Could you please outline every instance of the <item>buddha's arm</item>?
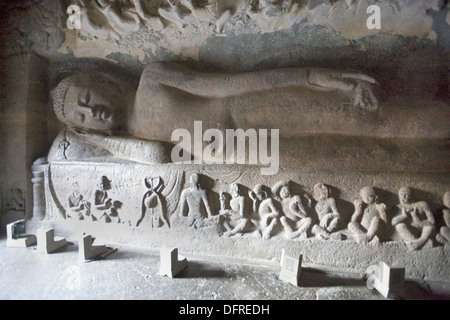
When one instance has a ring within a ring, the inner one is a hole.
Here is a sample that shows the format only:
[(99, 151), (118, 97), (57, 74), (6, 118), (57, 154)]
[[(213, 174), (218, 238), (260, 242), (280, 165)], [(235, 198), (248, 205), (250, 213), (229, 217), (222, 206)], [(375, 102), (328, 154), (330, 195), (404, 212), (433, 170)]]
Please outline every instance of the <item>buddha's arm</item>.
[(170, 157), (170, 152), (172, 145), (161, 141), (148, 140), (131, 137), (112, 136), (90, 132), (83, 132), (79, 131), (76, 134), (82, 137), (85, 141), (108, 151), (113, 155), (120, 158), (147, 164), (158, 164), (171, 162)]
[(145, 70), (141, 80), (149, 87), (161, 85), (176, 88), (194, 95), (210, 98), (221, 98), (272, 89), (287, 87), (303, 87), (318, 91), (338, 90), (349, 91), (354, 90), (358, 101), (354, 103), (362, 106), (362, 101), (366, 104), (377, 102), (371, 91), (371, 84), (377, 83), (374, 79), (363, 74), (348, 72), (341, 72), (327, 69), (313, 68), (285, 68), (234, 74), (216, 73), (201, 73), (174, 63), (155, 63), (148, 66)]

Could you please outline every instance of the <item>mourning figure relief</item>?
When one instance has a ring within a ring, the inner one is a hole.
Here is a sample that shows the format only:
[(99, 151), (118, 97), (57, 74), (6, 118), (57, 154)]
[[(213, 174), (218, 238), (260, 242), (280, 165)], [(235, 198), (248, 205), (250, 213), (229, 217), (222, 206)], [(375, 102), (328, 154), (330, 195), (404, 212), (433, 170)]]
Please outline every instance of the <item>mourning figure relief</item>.
[(333, 233), (340, 228), (342, 221), (341, 215), (337, 208), (336, 201), (333, 197), (330, 197), (330, 193), (329, 189), (324, 183), (319, 183), (314, 186), (314, 198), (316, 201), (315, 209), (317, 216), (318, 224), (314, 225), (312, 232), (319, 238), (327, 240), (331, 238), (336, 239), (341, 239), (342, 234), (338, 233)]
[[(301, 198), (299, 195), (291, 195), (289, 184), (289, 182), (278, 182), (273, 188), (273, 194), (281, 203), (284, 216), (280, 217), (280, 221), (283, 226), (286, 238), (291, 239), (299, 237), (306, 239), (309, 231), (312, 226), (313, 220), (312, 218), (308, 216), (308, 212), (306, 211)], [(311, 205), (311, 199), (307, 198), (309, 208)]]
[(92, 218), (93, 216), (90, 215), (90, 210), (91, 206), (90, 202), (86, 201), (80, 191), (79, 183), (75, 181), (72, 185), (72, 189), (67, 198), (67, 203), (66, 218), (70, 218), (79, 220), (83, 220), (88, 217)]
[(206, 190), (202, 189), (200, 183), (198, 174), (192, 174), (190, 177), (190, 188), (183, 190), (180, 197), (180, 203), (179, 216), (185, 217), (187, 216), (188, 221), (188, 225), (197, 228), (204, 226), (204, 220), (212, 217), (213, 215)]
[(444, 222), (444, 225), (440, 228), (440, 232), (436, 235), (436, 240), (440, 243), (444, 245), (448, 244), (450, 240), (450, 191), (448, 191), (444, 194), (443, 199), (443, 203), (445, 207), (442, 211), (443, 218)]
[[(231, 200), (229, 202), (229, 209), (225, 206), (222, 207), (220, 213), (220, 218), (219, 222), (224, 230), (223, 236), (228, 237), (235, 235), (241, 235), (247, 232), (253, 231), (255, 226), (252, 221), (252, 207), (249, 199), (243, 194), (241, 185), (235, 183), (230, 185)], [(224, 197), (220, 196), (222, 200)]]
[(106, 176), (102, 176), (99, 180), (97, 185), (97, 189), (94, 194), (94, 208), (96, 213), (92, 219), (96, 220), (100, 222), (111, 223), (123, 223), (119, 216), (118, 210), (121, 206), (121, 202), (113, 199), (109, 197), (108, 192), (111, 188), (111, 182)]
[(423, 201), (413, 202), (413, 190), (409, 187), (403, 187), (398, 191), (399, 203), (396, 208), (396, 214), (392, 219), (391, 223), (394, 227), (399, 237), (406, 245), (411, 250), (416, 250), (422, 248), (430, 239), (431, 241), (435, 234), (435, 219), (427, 202)]
[(383, 203), (379, 203), (378, 197), (375, 192), (374, 188), (367, 186), (360, 190), (360, 199), (354, 201), (355, 210), (351, 218), (351, 222), (347, 225), (349, 229), (353, 234), (357, 243), (363, 242), (367, 243), (371, 241), (376, 237), (379, 239), (380, 235), (383, 231), (386, 232), (387, 222), (388, 224), (386, 209), (386, 205)]

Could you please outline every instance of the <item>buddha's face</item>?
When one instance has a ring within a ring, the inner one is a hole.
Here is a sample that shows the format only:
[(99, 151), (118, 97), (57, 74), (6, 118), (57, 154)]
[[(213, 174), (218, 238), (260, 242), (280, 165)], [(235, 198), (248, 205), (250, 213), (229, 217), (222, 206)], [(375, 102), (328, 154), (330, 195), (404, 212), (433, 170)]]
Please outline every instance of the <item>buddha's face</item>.
[(77, 127), (87, 129), (99, 131), (106, 131), (119, 129), (124, 123), (124, 110), (126, 107), (126, 103), (123, 92), (116, 86), (107, 85), (99, 82), (92, 81), (89, 83), (72, 85), (68, 90), (66, 94), (64, 108), (64, 113), (68, 121)]

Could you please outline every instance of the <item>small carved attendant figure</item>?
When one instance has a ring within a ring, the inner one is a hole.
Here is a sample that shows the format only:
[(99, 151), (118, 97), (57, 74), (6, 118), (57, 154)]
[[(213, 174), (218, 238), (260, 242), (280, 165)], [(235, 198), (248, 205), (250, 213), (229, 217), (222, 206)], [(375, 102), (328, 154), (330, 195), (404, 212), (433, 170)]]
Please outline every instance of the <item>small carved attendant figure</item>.
[[(369, 242), (379, 235), (382, 228), (387, 222), (386, 205), (382, 203), (378, 203), (378, 197), (372, 187), (368, 186), (361, 189), (360, 194), (361, 199), (356, 200), (354, 201), (355, 211), (348, 226), (349, 230), (354, 234), (357, 243), (364, 242)], [(363, 207), (365, 203), (366, 208)]]
[[(119, 203), (118, 201), (113, 201), (108, 195), (107, 190), (111, 190), (111, 182), (106, 176), (102, 176), (97, 184), (98, 188), (95, 192), (94, 199), (94, 206), (97, 210), (101, 211), (100, 217), (98, 219), (99, 221), (103, 221), (107, 223), (114, 222), (120, 222), (116, 206), (117, 207)], [(93, 220), (96, 220), (96, 217), (93, 217)]]
[(256, 185), (252, 193), (252, 198), (254, 202), (259, 204), (257, 213), (258, 213), (260, 220), (260, 228), (262, 232), (262, 237), (267, 240), (273, 236), (275, 227), (279, 225), (279, 219), (281, 214), (279, 209), (276, 207), (272, 198), (268, 197), (267, 193), (264, 189), (264, 185)]
[(221, 214), (221, 223), (226, 230), (223, 236), (230, 236), (244, 233), (250, 230), (252, 225), (251, 221), (249, 216), (251, 212), (251, 207), (249, 203), (247, 198), (241, 194), (240, 185), (238, 184), (232, 184), (230, 187), (230, 193), (232, 197), (230, 201), (230, 210), (225, 209), (223, 214)]
[(439, 242), (445, 245), (449, 243), (450, 239), (450, 191), (448, 191), (444, 194), (443, 199), (443, 203), (445, 207), (442, 211), (445, 224), (445, 226), (442, 226), (438, 235), (437, 233), (436, 240)]
[[(188, 216), (188, 222), (189, 226), (194, 226), (195, 228), (203, 226), (203, 219), (212, 217), (212, 213), (206, 191), (200, 187), (198, 174), (193, 174), (190, 178), (190, 188), (185, 190), (181, 193), (180, 202), (180, 214), (183, 216)], [(206, 216), (204, 211), (206, 210)]]
[(299, 195), (292, 196), (290, 191), (288, 182), (278, 182), (273, 188), (273, 193), (275, 196), (281, 203), (284, 215), (279, 219), (284, 228), (285, 232), (285, 236), (289, 239), (293, 239), (301, 236), (305, 238), (307, 237), (307, 232), (311, 226), (313, 221), (308, 215), (302, 203), (302, 201)]
[(336, 231), (339, 226), (341, 220), (341, 216), (337, 208), (336, 202), (334, 198), (329, 197), (329, 191), (326, 185), (319, 183), (314, 186), (314, 197), (317, 202), (315, 209), (319, 220), (319, 224), (314, 226), (312, 230), (315, 235), (323, 239), (329, 239), (332, 232)]
[(435, 222), (434, 217), (427, 203), (423, 201), (412, 203), (413, 192), (412, 189), (408, 187), (402, 187), (398, 192), (400, 204), (396, 206), (399, 212), (391, 221), (392, 226), (394, 226), (400, 237), (405, 243), (410, 250), (416, 250), (422, 248), (426, 243), (434, 234), (434, 226)]
[(156, 178), (145, 178), (145, 184), (149, 190), (143, 197), (142, 210), (142, 215), (136, 225), (139, 226), (143, 224), (147, 224), (153, 227), (162, 227), (163, 225), (170, 226), (167, 218), (165, 212), (160, 193), (164, 185), (160, 177)]
[(450, 191), (448, 191), (444, 194), (443, 199), (443, 203), (445, 207), (442, 211), (444, 221), (445, 225), (440, 228), (440, 232), (436, 236), (436, 240), (440, 243), (445, 245), (449, 243), (450, 241)]
[(84, 217), (90, 215), (90, 203), (84, 199), (82, 194), (80, 193), (79, 186), (78, 182), (74, 182), (72, 185), (72, 192), (68, 195), (67, 200), (67, 205), (68, 209), (66, 213), (67, 218), (74, 218), (80, 220), (84, 220)]
[(14, 189), (10, 189), (10, 194), (6, 204), (6, 210), (9, 211), (16, 211), (25, 213), (26, 203), (26, 201), (24, 197), (23, 198), (23, 193), (21, 189), (20, 188), (16, 188)]

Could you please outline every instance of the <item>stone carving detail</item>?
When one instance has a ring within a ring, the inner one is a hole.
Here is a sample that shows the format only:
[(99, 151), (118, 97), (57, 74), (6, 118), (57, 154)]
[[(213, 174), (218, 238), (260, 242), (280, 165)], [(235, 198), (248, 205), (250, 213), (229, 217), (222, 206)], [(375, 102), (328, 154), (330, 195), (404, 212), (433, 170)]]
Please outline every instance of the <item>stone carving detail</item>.
[(403, 187), (398, 191), (399, 202), (396, 215), (393, 217), (391, 222), (401, 240), (403, 240), (409, 249), (414, 250), (422, 248), (426, 244), (428, 240), (431, 240), (435, 233), (435, 220), (433, 215), (429, 206), (425, 201), (413, 202), (413, 190), (409, 187)]
[(315, 206), (315, 209), (319, 223), (315, 225), (312, 230), (315, 235), (323, 239), (330, 239), (332, 236), (332, 232), (334, 237), (341, 237), (341, 233), (334, 233), (336, 231), (340, 228), (342, 222), (341, 215), (338, 210), (335, 199), (330, 196), (330, 190), (324, 183), (319, 183), (314, 186), (314, 198), (317, 202)]
[(259, 221), (259, 230), (261, 233), (263, 239), (268, 239), (272, 237), (277, 231), (276, 227), (280, 224), (280, 218), (282, 214), (281, 209), (274, 201), (275, 200), (271, 198), (263, 185), (260, 184), (255, 186), (251, 194), (251, 197), (254, 203), (255, 212), (257, 212)]
[(372, 187), (366, 186), (360, 190), (360, 199), (354, 201), (355, 211), (348, 226), (349, 229), (353, 234), (357, 243), (364, 242), (369, 242), (373, 240), (377, 237), (379, 242), (380, 233), (386, 232), (387, 224), (386, 204), (378, 202), (378, 197)]
[[(236, 20), (244, 24), (249, 19), (256, 21), (269, 21), (270, 31), (276, 31), (288, 27), (303, 19), (312, 20), (308, 23), (324, 23), (321, 19), (325, 16), (330, 20), (345, 20), (351, 18), (362, 24), (367, 18), (366, 11), (370, 3), (362, 0), (310, 0), (306, 1), (292, 0), (234, 0), (135, 0), (121, 1), (101, 0), (97, 1), (83, 0), (72, 0), (72, 3), (80, 6), (82, 15), (82, 29), (99, 38), (110, 38), (115, 40), (130, 33), (138, 31), (143, 24), (150, 29), (162, 29), (173, 26), (180, 29), (184, 29), (190, 26), (196, 27), (202, 24), (212, 25), (211, 32), (221, 35), (228, 22), (233, 21), (230, 25), (236, 24)], [(400, 14), (405, 10), (408, 15), (408, 6), (412, 6), (410, 2), (395, 1), (386, 3), (376, 2), (386, 12)], [(337, 29), (345, 31), (347, 24), (327, 21), (327, 23)], [(411, 10), (425, 10), (434, 6), (430, 4), (426, 6), (417, 5)], [(365, 35), (364, 31), (355, 32), (358, 37)], [(389, 24), (389, 30), (398, 26)]]
[(14, 188), (16, 189), (10, 189), (9, 194), (7, 197), (6, 206), (6, 211), (12, 211), (21, 213), (25, 214), (26, 205), (26, 201), (23, 195), (23, 191), (19, 188)]
[[(137, 92), (127, 83), (104, 73), (76, 74), (63, 79), (52, 92), (54, 110), (59, 120), (67, 126), (55, 140), (48, 157), (49, 161), (58, 160), (78, 160), (98, 157), (123, 159), (148, 164), (170, 163), (173, 146), (171, 138), (175, 130), (193, 125), (200, 113), (211, 123), (216, 123), (223, 135), (226, 129), (246, 129), (258, 127), (286, 128), (280, 136), (298, 137), (306, 133), (321, 131), (317, 129), (305, 129), (292, 119), (296, 119), (293, 109), (314, 107), (328, 109), (334, 104), (350, 104), (373, 112), (379, 105), (372, 91), (375, 80), (363, 74), (315, 68), (287, 68), (235, 74), (209, 73), (198, 72), (173, 63), (153, 63), (143, 71)], [(279, 98), (280, 102), (276, 109), (266, 101)], [(193, 155), (206, 161), (215, 159), (207, 159), (194, 148)], [(341, 128), (342, 133), (354, 133), (354, 128)], [(267, 123), (267, 112), (271, 113), (271, 123)], [(364, 134), (371, 135), (369, 126)], [(299, 90), (284, 91), (295, 87)], [(160, 90), (161, 85), (169, 90)], [(246, 97), (251, 95), (252, 103)], [(189, 112), (185, 110), (196, 110), (199, 112)], [(357, 128), (366, 128), (360, 124)], [(329, 123), (335, 128), (336, 123)]]
[[(64, 194), (56, 191), (45, 200), (53, 200), (62, 217), (69, 220), (86, 220), (85, 224), (95, 221), (109, 223), (114, 222), (123, 224), (127, 227), (157, 232), (165, 227), (175, 232), (191, 228), (204, 231), (209, 230), (223, 238), (246, 238), (250, 237), (267, 240), (283, 238), (287, 241), (303, 241), (310, 238), (314, 241), (341, 241), (347, 239), (362, 244), (378, 245), (382, 242), (393, 241), (402, 241), (408, 249), (420, 249), (429, 241), (435, 240), (444, 245), (448, 243), (450, 226), (449, 212), (450, 204), (450, 192), (445, 193), (443, 215), (445, 225), (436, 234), (434, 217), (429, 206), (425, 201), (412, 202), (412, 188), (406, 187), (399, 190), (400, 204), (388, 210), (386, 204), (380, 202), (375, 187), (367, 186), (360, 190), (360, 197), (353, 202), (355, 212), (350, 216), (351, 207), (344, 205), (345, 200), (335, 198), (331, 194), (332, 187), (319, 182), (313, 186), (313, 198), (299, 189), (293, 181), (279, 181), (270, 188), (262, 184), (258, 184), (251, 190), (246, 186), (234, 181), (226, 182), (222, 181), (218, 190), (217, 180), (198, 173), (191, 173), (189, 181), (189, 187), (183, 190), (184, 171), (176, 170), (164, 175), (150, 174), (144, 180), (145, 190), (127, 178), (115, 175), (113, 180), (120, 180), (112, 187), (111, 182), (106, 175), (101, 175), (96, 187), (90, 184), (83, 186), (81, 193), (79, 182), (73, 180), (70, 190), (65, 196), (66, 210), (58, 204), (59, 200), (54, 198), (56, 194)], [(118, 215), (123, 202), (112, 198), (124, 199), (131, 196), (128, 187), (143, 189), (140, 197), (125, 200), (123, 213), (128, 213), (124, 219)], [(57, 219), (58, 214), (53, 213), (50, 219)], [(97, 173), (97, 169), (91, 171), (94, 177)], [(85, 201), (85, 195), (93, 201)], [(67, 168), (63, 165), (64, 169), (57, 174), (64, 172)], [(228, 190), (222, 189), (227, 184)], [(51, 176), (47, 174), (46, 181)]]
[[(313, 222), (312, 218), (308, 216), (308, 212), (306, 211), (301, 198), (299, 195), (291, 195), (289, 184), (289, 182), (278, 182), (273, 188), (273, 194), (281, 203), (284, 216), (280, 217), (280, 221), (283, 226), (286, 238), (293, 239), (298, 237), (307, 238), (308, 234)], [(309, 207), (311, 207), (311, 199), (307, 196), (305, 196)]]
[(188, 225), (197, 228), (204, 226), (204, 220), (212, 217), (213, 216), (208, 197), (206, 190), (202, 189), (200, 183), (198, 174), (192, 174), (190, 178), (190, 188), (185, 190), (181, 193), (180, 202), (179, 216), (186, 217), (187, 215), (188, 221)]
[(443, 203), (445, 207), (442, 211), (443, 218), (444, 222), (445, 225), (440, 228), (440, 232), (436, 235), (436, 240), (440, 243), (446, 245), (449, 243), (450, 239), (450, 191), (448, 191), (444, 194), (443, 199)]
[(164, 226), (170, 227), (169, 221), (167, 217), (167, 213), (165, 207), (163, 203), (161, 191), (164, 187), (161, 177), (155, 178), (145, 178), (145, 185), (150, 190), (146, 192), (143, 198), (142, 205), (142, 214), (141, 218), (137, 222), (136, 226), (143, 225), (147, 224), (153, 228), (155, 227), (158, 228)]
[[(85, 200), (83, 195), (80, 193), (79, 186), (79, 182), (74, 182), (72, 185), (72, 189), (71, 193), (67, 197), (67, 205), (66, 218), (71, 218), (80, 220), (84, 220), (84, 218), (90, 216), (91, 203)], [(93, 216), (90, 217), (93, 218)]]
[(229, 209), (225, 203), (226, 200), (223, 192), (220, 198), (221, 202), (221, 206), (219, 223), (224, 231), (223, 235), (227, 237), (235, 235), (240, 235), (254, 230), (254, 225), (252, 221), (252, 209), (250, 199), (243, 194), (242, 187), (240, 184), (235, 183), (230, 186), (231, 199), (229, 202)]
[(118, 210), (121, 206), (120, 201), (116, 201), (110, 198), (106, 190), (111, 190), (111, 182), (106, 176), (102, 176), (99, 180), (97, 185), (98, 189), (95, 191), (94, 198), (94, 207), (97, 215), (92, 214), (92, 219), (109, 223), (113, 222), (118, 223), (123, 223), (119, 216)]

